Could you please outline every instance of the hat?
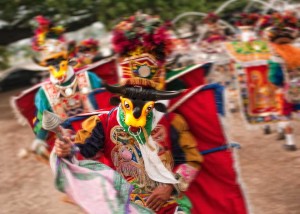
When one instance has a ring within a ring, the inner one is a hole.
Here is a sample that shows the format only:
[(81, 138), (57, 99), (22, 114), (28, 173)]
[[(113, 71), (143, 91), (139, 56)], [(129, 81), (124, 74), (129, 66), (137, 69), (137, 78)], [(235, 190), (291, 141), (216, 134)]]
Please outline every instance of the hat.
[(291, 42), (297, 37), (298, 33), (299, 22), (297, 19), (293, 14), (289, 13), (283, 14), (278, 13), (274, 13), (271, 15), (266, 15), (262, 17), (259, 21), (259, 26), (260, 24), (261, 29), (263, 29), (263, 36), (268, 40), (272, 42), (280, 44), (289, 43)]
[(37, 24), (37, 27), (35, 31), (35, 34), (32, 40), (32, 49), (40, 56), (38, 56), (40, 64), (42, 65), (46, 64), (45, 62), (50, 59), (54, 58), (61, 57), (67, 58), (68, 54), (67, 45), (63, 37), (63, 34), (65, 30), (63, 26), (56, 25), (50, 20), (42, 16), (38, 16), (34, 18)]
[(92, 38), (87, 39), (83, 40), (79, 43), (79, 44), (77, 48), (78, 50), (78, 52), (87, 52), (91, 51), (95, 52), (98, 51), (99, 47), (99, 42), (96, 40)]
[(122, 79), (121, 84), (131, 86), (139, 86), (161, 90), (164, 88), (164, 82), (165, 70), (164, 66), (167, 57), (172, 51), (172, 43), (170, 35), (168, 31), (169, 25), (168, 23), (163, 23), (159, 18), (145, 14), (137, 13), (136, 15), (126, 18), (122, 21), (114, 28), (112, 41), (114, 50), (120, 57), (120, 63), (122, 70)]
[(234, 14), (235, 25), (239, 27), (244, 26), (254, 26), (257, 22), (259, 19), (260, 15), (256, 13), (237, 13), (239, 14)]

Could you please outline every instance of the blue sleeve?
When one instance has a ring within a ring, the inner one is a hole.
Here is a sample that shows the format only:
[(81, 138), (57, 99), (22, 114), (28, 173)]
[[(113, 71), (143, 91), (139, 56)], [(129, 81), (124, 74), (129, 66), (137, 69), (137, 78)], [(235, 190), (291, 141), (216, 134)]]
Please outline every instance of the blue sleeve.
[(37, 138), (42, 140), (46, 140), (48, 133), (48, 131), (44, 130), (42, 127), (42, 121), (43, 111), (46, 110), (51, 111), (52, 113), (52, 109), (44, 91), (42, 88), (40, 88), (35, 97), (36, 115), (34, 125), (34, 132)]
[(76, 143), (76, 145), (79, 149), (81, 154), (86, 158), (91, 158), (93, 157), (100, 151), (104, 148), (105, 137), (104, 134), (104, 130), (101, 122), (98, 122), (94, 128), (93, 129), (89, 137), (85, 139), (83, 144), (79, 143)]
[(101, 88), (102, 86), (102, 81), (96, 74), (92, 72), (88, 72), (88, 74), (90, 82), (92, 89)]

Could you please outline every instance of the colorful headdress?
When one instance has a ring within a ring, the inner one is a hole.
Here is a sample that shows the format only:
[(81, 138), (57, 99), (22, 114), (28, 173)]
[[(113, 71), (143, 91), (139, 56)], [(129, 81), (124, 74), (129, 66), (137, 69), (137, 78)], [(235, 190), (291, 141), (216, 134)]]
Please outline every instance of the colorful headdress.
[(32, 49), (35, 51), (39, 52), (40, 56), (39, 62), (43, 65), (45, 61), (52, 58), (56, 58), (59, 56), (67, 57), (67, 46), (64, 40), (63, 35), (63, 34), (65, 30), (62, 26), (56, 26), (53, 22), (46, 18), (42, 16), (38, 16), (34, 18), (38, 25), (35, 31), (35, 36), (33, 37), (32, 44)]
[(257, 22), (259, 19), (260, 15), (256, 13), (238, 13), (240, 14), (235, 14), (234, 17), (235, 21), (235, 25), (240, 27), (241, 26), (254, 26)]
[(88, 39), (82, 40), (78, 46), (77, 49), (78, 52), (83, 52), (81, 53), (88, 52), (97, 52), (99, 48), (99, 42), (96, 40), (92, 38), (90, 38)]
[(264, 37), (265, 37), (272, 42), (279, 43), (287, 43), (291, 42), (297, 37), (299, 25), (299, 20), (291, 13), (282, 14), (278, 13), (274, 13), (271, 15), (266, 15), (262, 17), (259, 21), (259, 25), (261, 29), (265, 29), (264, 32)]
[(121, 65), (123, 72), (122, 84), (136, 86), (136, 85), (145, 87), (154, 88), (160, 90), (164, 88), (164, 80), (165, 74), (164, 65), (166, 58), (172, 51), (172, 42), (168, 30), (169, 25), (161, 21), (158, 17), (154, 17), (144, 14), (137, 14), (125, 19), (116, 26), (113, 31), (113, 37), (112, 41), (114, 50), (121, 58)]

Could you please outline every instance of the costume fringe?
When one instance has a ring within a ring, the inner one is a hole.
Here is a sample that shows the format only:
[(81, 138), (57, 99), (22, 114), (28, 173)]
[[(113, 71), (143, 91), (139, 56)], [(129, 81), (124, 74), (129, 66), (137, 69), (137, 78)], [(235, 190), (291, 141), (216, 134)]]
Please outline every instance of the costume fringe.
[(229, 107), (228, 108), (229, 104), (229, 93), (227, 88), (225, 88), (224, 93), (224, 100), (225, 104), (224, 106), (225, 118), (229, 118), (228, 119), (233, 117), (233, 113), (231, 113)]
[[(248, 214), (253, 214), (252, 206), (251, 206), (247, 191), (246, 185), (244, 183), (241, 175), (239, 162), (238, 153), (237, 149), (233, 148), (232, 147), (231, 152), (234, 164), (233, 166), (234, 170), (236, 173), (237, 183), (239, 184), (243, 197), (245, 200), (245, 204), (247, 211)], [(227, 118), (224, 117), (220, 115), (218, 115), (219, 120), (222, 127), (223, 133), (226, 140), (226, 144), (235, 143), (235, 142), (231, 140), (231, 136), (229, 134), (227, 126)]]
[(142, 78), (136, 77), (135, 78), (125, 79), (122, 81), (122, 85), (135, 85), (147, 87), (154, 88), (158, 88), (160, 84), (153, 81)]
[(240, 170), (239, 158), (238, 151), (234, 150), (232, 151), (232, 155), (234, 162), (234, 166), (233, 166), (237, 176), (237, 182), (239, 183), (244, 200), (245, 198), (245, 203), (247, 211), (248, 214), (254, 214), (253, 209), (253, 207), (250, 202), (250, 198), (248, 192), (248, 190), (242, 178)]
[(30, 126), (31, 121), (28, 121), (26, 117), (22, 114), (17, 105), (17, 104), (16, 100), (36, 89), (42, 87), (43, 84), (45, 84), (45, 82), (43, 82), (23, 91), (17, 96), (13, 96), (10, 100), (10, 104), (12, 108), (14, 113), (17, 120), (21, 125), (25, 125), (28, 124)]

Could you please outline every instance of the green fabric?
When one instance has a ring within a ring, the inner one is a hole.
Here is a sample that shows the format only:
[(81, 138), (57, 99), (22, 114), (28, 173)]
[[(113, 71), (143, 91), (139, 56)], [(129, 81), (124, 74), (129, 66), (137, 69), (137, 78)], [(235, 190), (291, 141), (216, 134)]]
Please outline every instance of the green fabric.
[(279, 63), (275, 62), (271, 60), (269, 60), (268, 63), (269, 68), (268, 77), (269, 81), (277, 86), (278, 86), (282, 87), (284, 84), (284, 71), (283, 73), (282, 65)]
[[(183, 81), (177, 78), (177, 79), (172, 80), (171, 82), (167, 83), (166, 88), (166, 90), (179, 90), (186, 89), (187, 87)], [(183, 69), (177, 70), (168, 70), (166, 74), (166, 80), (167, 80), (177, 75), (184, 72), (194, 66), (195, 65), (189, 65)]]
[(231, 43), (233, 46), (236, 52), (240, 54), (245, 54), (262, 53), (269, 53), (269, 49), (266, 41), (258, 40), (253, 40), (255, 41), (247, 42), (243, 42), (235, 41)]
[[(129, 131), (129, 127), (125, 122), (125, 115), (123, 110), (119, 106), (119, 120), (121, 124), (120, 124), (124, 129), (124, 130), (128, 133), (133, 137), (134, 137), (137, 142), (142, 145), (144, 145), (147, 141), (148, 136), (150, 136), (152, 129), (153, 113), (152, 111), (148, 114), (146, 119), (146, 123), (145, 127), (142, 127), (142, 129), (140, 133), (138, 134), (134, 134)], [(144, 134), (144, 130), (146, 131), (147, 135), (146, 137)]]
[(178, 70), (168, 70), (166, 73), (166, 80), (167, 80), (173, 77), (174, 76), (179, 74), (185, 71), (194, 66), (195, 65), (190, 65), (182, 69)]
[(69, 85), (74, 81), (75, 77), (74, 74), (69, 80), (60, 84), (62, 86), (68, 86)]
[(37, 109), (41, 112), (44, 112), (42, 111), (47, 110), (52, 111), (51, 106), (49, 102), (45, 92), (43, 88), (41, 87), (38, 91), (35, 97), (35, 105)]
[(63, 175), (62, 167), (66, 167), (65, 165), (61, 165), (61, 167), (58, 167), (57, 170), (57, 176), (55, 178), (55, 185), (58, 191), (59, 190), (60, 192), (64, 192), (65, 190), (66, 183), (65, 181), (65, 177)]
[(178, 203), (179, 207), (179, 209), (183, 210), (186, 213), (184, 214), (188, 214), (192, 213), (190, 211), (192, 207), (192, 204), (188, 197), (184, 195), (185, 196), (180, 197), (182, 198), (177, 198), (176, 201)]
[(42, 119), (42, 112), (38, 111), (37, 110), (36, 121), (34, 128), (34, 132), (37, 134), (42, 128), (42, 123), (40, 122)]
[(43, 88), (40, 88), (37, 93), (35, 97), (35, 105), (37, 110), (36, 115), (36, 120), (34, 126), (34, 132), (37, 138), (42, 140), (46, 140), (48, 133), (48, 131), (44, 130), (42, 127), (42, 119), (43, 111), (46, 110), (52, 112), (52, 109), (49, 102), (47, 97)]

